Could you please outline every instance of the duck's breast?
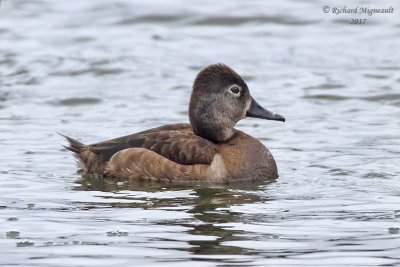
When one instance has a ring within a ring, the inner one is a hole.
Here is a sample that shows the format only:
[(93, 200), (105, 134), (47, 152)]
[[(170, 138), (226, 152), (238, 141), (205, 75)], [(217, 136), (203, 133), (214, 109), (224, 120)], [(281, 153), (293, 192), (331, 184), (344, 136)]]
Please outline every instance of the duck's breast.
[(223, 159), (228, 179), (240, 179), (259, 180), (276, 179), (278, 176), (277, 167), (274, 158), (268, 149), (258, 140), (242, 132), (238, 131), (234, 138), (233, 138), (226, 143), (219, 145), (220, 153)]

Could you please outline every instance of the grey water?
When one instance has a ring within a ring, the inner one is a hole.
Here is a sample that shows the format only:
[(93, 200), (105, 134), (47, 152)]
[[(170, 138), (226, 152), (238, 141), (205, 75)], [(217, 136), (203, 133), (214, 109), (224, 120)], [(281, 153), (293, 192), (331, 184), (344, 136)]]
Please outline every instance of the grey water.
[[(0, 5), (0, 266), (190, 266), (400, 266), (400, 7), (398, 1), (222, 1), (105, 1), (4, 0)], [(248, 119), (240, 121), (236, 127), (259, 139), (270, 149), (277, 163), (280, 177), (274, 182), (226, 184), (168, 184), (79, 177), (73, 156), (61, 146), (66, 143), (56, 132), (61, 132), (88, 143), (109, 139), (164, 124), (187, 121), (187, 108), (193, 79), (200, 69), (218, 61), (233, 67), (246, 80), (254, 98), (265, 107), (286, 116), (286, 123)], [(345, 14), (323, 13), (323, 7), (345, 7), (367, 6), (377, 8), (394, 7), (394, 14)], [(367, 19), (365, 24), (350, 24), (351, 19)]]

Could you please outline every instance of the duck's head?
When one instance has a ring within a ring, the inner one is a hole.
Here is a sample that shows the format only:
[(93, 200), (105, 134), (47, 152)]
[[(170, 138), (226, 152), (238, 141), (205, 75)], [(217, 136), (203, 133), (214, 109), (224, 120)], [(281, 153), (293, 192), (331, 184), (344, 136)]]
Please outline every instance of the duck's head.
[(223, 142), (229, 140), (235, 133), (234, 127), (237, 122), (243, 118), (250, 117), (271, 120), (285, 121), (285, 117), (267, 110), (262, 107), (253, 99), (245, 82), (234, 70), (223, 64), (214, 64), (203, 69), (197, 76), (194, 82), (189, 107), (189, 119), (195, 134), (214, 142)]

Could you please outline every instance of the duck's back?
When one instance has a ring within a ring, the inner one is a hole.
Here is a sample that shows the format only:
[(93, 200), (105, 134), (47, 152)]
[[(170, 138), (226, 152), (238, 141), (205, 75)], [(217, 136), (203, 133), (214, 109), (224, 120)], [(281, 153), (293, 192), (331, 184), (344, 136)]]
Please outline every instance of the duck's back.
[(89, 145), (85, 145), (69, 137), (66, 137), (70, 143), (68, 149), (75, 153), (75, 155), (83, 164), (84, 171), (91, 174), (103, 174), (108, 161), (118, 152), (130, 148), (144, 148), (149, 150), (178, 164), (186, 165), (203, 164), (211, 164), (215, 154), (219, 151), (215, 144), (205, 139), (194, 134), (189, 124), (170, 124), (129, 135)]

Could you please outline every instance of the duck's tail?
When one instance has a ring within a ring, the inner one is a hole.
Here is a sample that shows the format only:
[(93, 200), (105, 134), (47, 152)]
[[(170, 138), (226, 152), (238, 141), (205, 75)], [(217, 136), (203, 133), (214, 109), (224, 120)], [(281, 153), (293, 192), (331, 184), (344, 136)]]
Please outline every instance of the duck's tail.
[(63, 144), (63, 147), (72, 152), (76, 154), (79, 154), (85, 147), (85, 145), (77, 140), (73, 138), (60, 133), (57, 133), (66, 139), (69, 143), (69, 146), (64, 146)]
[(77, 173), (82, 175), (87, 173), (92, 174), (102, 174), (104, 170), (104, 162), (98, 158), (96, 154), (91, 151), (91, 145), (86, 145), (73, 138), (60, 133), (59, 134), (63, 137), (69, 142), (69, 146), (63, 146), (68, 150), (74, 153), (75, 158), (78, 160), (78, 169)]

